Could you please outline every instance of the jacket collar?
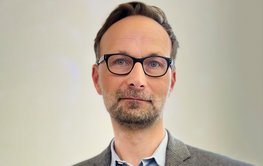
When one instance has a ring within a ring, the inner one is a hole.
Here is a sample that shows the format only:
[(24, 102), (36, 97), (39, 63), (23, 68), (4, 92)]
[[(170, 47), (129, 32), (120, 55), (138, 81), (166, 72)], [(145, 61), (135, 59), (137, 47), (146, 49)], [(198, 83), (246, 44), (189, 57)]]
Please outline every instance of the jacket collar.
[[(188, 150), (187, 146), (182, 142), (176, 139), (172, 136), (168, 130), (167, 129), (168, 138), (168, 142), (166, 150), (166, 154), (165, 165), (168, 166), (178, 166), (183, 162), (189, 158), (190, 158), (190, 153)], [(98, 162), (94, 165), (97, 166), (109, 166), (111, 163), (111, 145), (110, 145), (99, 155), (98, 154), (96, 161)]]
[(168, 130), (167, 129), (168, 137), (168, 143), (166, 151), (166, 166), (177, 166), (179, 165), (187, 159), (190, 158), (190, 152), (188, 150), (187, 146), (182, 142), (176, 139), (170, 134)]
[(111, 162), (111, 146), (109, 145), (102, 153), (98, 155), (96, 159), (96, 163), (94, 163), (94, 166), (109, 166)]

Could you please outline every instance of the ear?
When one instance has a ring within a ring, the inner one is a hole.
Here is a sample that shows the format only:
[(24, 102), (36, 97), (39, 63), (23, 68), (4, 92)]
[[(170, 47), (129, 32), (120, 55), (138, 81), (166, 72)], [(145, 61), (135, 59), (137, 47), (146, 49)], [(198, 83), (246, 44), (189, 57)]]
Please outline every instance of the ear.
[(171, 81), (169, 93), (171, 93), (173, 90), (175, 85), (176, 79), (176, 70), (174, 70), (176, 69), (172, 70), (171, 75)]
[(99, 82), (99, 76), (98, 65), (94, 64), (92, 67), (92, 75), (93, 83), (97, 91), (97, 93), (101, 95), (102, 94), (101, 89)]

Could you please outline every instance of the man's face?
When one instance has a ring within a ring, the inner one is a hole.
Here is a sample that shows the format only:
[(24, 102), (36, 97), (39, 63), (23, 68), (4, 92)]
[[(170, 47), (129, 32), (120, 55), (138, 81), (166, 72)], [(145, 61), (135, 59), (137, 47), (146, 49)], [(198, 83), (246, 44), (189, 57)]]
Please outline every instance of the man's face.
[[(110, 114), (111, 118), (123, 126), (135, 129), (140, 128), (145, 128), (151, 126), (155, 122), (162, 119), (162, 110), (167, 97), (172, 90), (175, 82), (175, 71), (173, 71), (169, 68), (166, 74), (161, 77), (152, 77), (145, 75), (141, 63), (136, 63), (129, 75), (121, 76), (113, 74), (108, 70), (105, 61), (98, 65), (94, 65), (92, 75), (97, 92), (103, 96), (104, 101), (106, 108)], [(157, 54), (166, 57), (170, 57), (171, 49), (171, 42), (167, 33), (163, 28), (163, 27), (153, 20), (149, 18), (141, 16), (130, 16), (119, 21), (111, 26), (102, 37), (100, 44), (100, 55), (115, 53), (125, 53), (133, 57), (138, 58), (146, 57), (153, 54)]]

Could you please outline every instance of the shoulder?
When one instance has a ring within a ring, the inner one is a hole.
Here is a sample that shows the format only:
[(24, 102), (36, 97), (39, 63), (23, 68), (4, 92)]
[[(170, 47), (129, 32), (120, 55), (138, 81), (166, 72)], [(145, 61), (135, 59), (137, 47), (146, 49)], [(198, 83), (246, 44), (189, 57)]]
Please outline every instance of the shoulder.
[(176, 163), (175, 165), (186, 166), (190, 165), (201, 166), (210, 166), (214, 165), (221, 166), (253, 166), (251, 165), (241, 161), (239, 161), (223, 155), (211, 152), (185, 144), (181, 141), (174, 138), (168, 131), (168, 143), (166, 153), (166, 164), (169, 165), (174, 165), (174, 163)]
[(109, 166), (111, 161), (111, 153), (110, 146), (108, 146), (105, 150), (96, 156), (87, 160), (81, 162), (74, 165), (75, 166)]
[(190, 158), (185, 162), (194, 163), (200, 163), (198, 164), (203, 166), (207, 165), (211, 165), (226, 166), (251, 166), (253, 165), (240, 161), (236, 160), (232, 158), (219, 154), (211, 152), (201, 149), (188, 145), (186, 145), (190, 153)]

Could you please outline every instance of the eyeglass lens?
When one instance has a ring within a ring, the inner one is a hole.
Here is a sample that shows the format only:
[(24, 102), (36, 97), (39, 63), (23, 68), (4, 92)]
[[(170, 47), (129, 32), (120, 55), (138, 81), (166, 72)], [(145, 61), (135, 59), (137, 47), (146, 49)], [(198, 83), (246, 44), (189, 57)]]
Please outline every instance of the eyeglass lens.
[[(132, 57), (124, 55), (113, 55), (109, 57), (108, 60), (107, 64), (110, 71), (116, 74), (128, 74), (132, 69), (134, 65), (134, 60)], [(144, 71), (147, 75), (154, 76), (159, 76), (165, 74), (165, 73), (167, 70), (168, 63), (166, 59), (158, 56), (151, 56), (144, 59), (142, 64)]]

